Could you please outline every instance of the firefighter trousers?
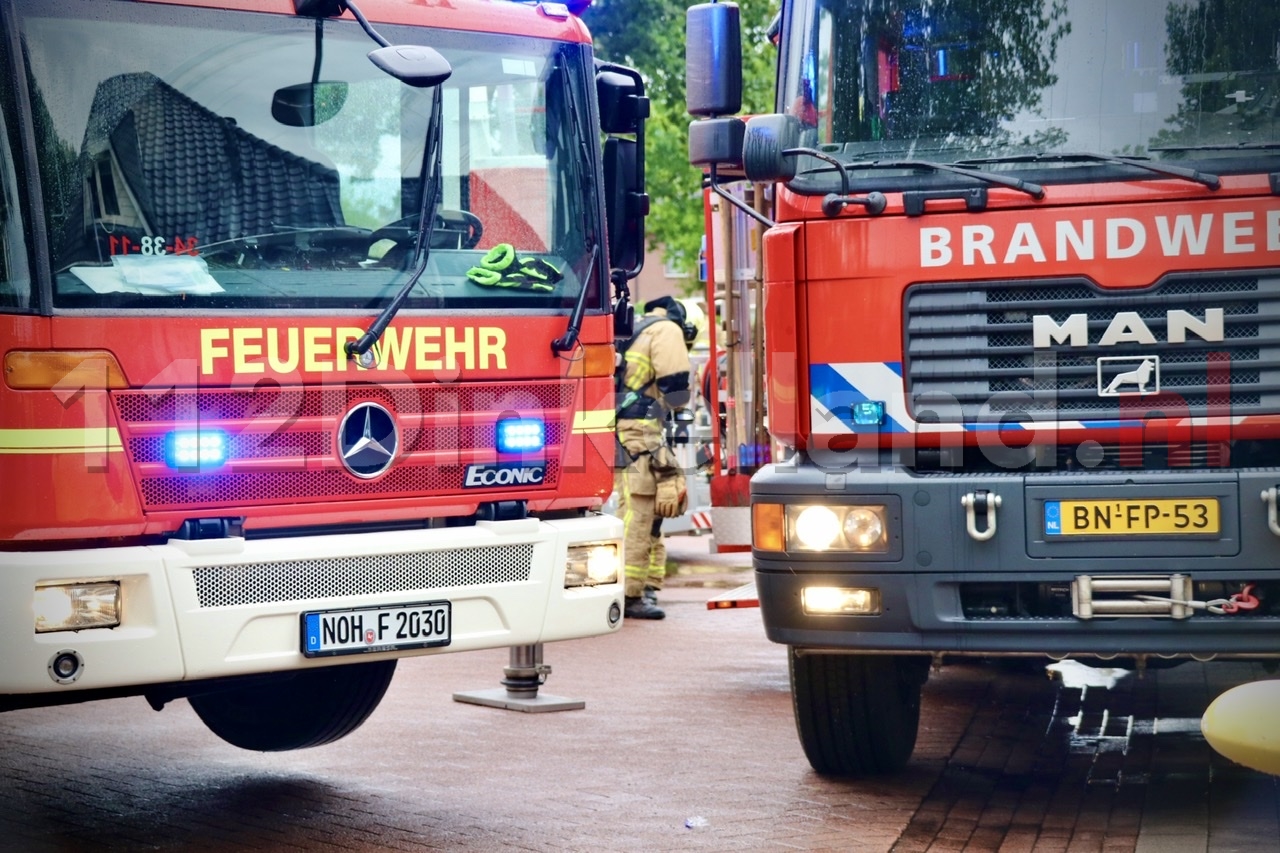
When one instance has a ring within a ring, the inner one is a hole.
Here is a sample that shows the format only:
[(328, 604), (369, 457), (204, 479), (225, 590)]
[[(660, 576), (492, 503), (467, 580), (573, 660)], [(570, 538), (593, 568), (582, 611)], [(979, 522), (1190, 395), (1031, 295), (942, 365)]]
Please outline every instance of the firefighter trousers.
[(645, 586), (661, 590), (665, 576), (667, 556), (661, 532), (662, 519), (655, 515), (655, 496), (633, 494), (628, 487), (626, 472), (616, 472), (614, 486), (618, 501), (618, 515), (624, 525), (625, 596), (629, 598), (642, 596)]

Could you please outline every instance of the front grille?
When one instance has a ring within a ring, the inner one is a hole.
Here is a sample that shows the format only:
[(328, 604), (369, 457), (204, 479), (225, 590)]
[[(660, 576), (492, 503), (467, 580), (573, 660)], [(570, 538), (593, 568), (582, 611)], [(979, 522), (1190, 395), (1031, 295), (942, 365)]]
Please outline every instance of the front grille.
[[(973, 282), (913, 286), (906, 292), (905, 373), (909, 405), (917, 421), (950, 423), (1109, 420), (1146, 417), (1148, 412), (1166, 412), (1172, 418), (1280, 413), (1280, 275), (1239, 274), (1227, 276), (1170, 276), (1148, 289), (1104, 290), (1084, 281), (1020, 282)], [(1102, 396), (1098, 359), (1136, 365), (1149, 356), (1159, 356), (1160, 395)], [(1222, 309), (1224, 341), (1207, 342), (1188, 332), (1185, 343), (1167, 343), (1168, 312), (1176, 309), (1202, 320), (1209, 309)], [(1087, 315), (1087, 344), (1051, 341), (1037, 349), (1033, 336), (1034, 316), (1043, 315), (1061, 328), (1074, 315)], [(1116, 317), (1135, 313), (1141, 322), (1117, 324), (1114, 344), (1101, 344)], [(1156, 343), (1140, 342), (1148, 331)]]
[[(571, 432), (575, 388), (572, 382), (548, 381), (527, 383), (463, 383), (387, 386), (353, 382), (337, 387), (297, 387), (265, 382), (251, 388), (129, 390), (112, 394), (129, 459), (134, 464), (144, 507), (149, 510), (214, 510), (230, 507), (407, 496), (455, 495), (463, 491), (467, 461), (495, 458), (495, 421), (511, 414), (544, 419), (547, 454), (543, 482), (528, 488), (545, 489), (558, 485), (560, 455)], [(386, 474), (368, 481), (351, 475), (339, 462), (336, 431), (341, 418), (359, 402), (376, 402), (393, 414), (400, 429), (399, 457)], [(165, 435), (177, 428), (190, 429), (193, 425), (227, 434), (228, 463), (214, 470), (192, 471), (170, 468), (165, 463)], [(485, 489), (473, 489), (478, 499), (484, 499)]]
[(193, 574), (200, 607), (211, 608), (365, 595), (456, 587), (523, 582), (530, 578), (533, 549), (532, 543), (451, 550), (296, 560), (244, 565), (213, 566), (194, 569)]

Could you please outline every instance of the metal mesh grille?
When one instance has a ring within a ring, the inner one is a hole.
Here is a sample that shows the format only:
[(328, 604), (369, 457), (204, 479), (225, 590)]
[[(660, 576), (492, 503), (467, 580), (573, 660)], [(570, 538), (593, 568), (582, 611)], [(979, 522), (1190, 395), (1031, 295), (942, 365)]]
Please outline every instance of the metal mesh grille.
[[(495, 421), (514, 414), (544, 418), (548, 457), (542, 482), (529, 488), (543, 489), (556, 487), (560, 467), (556, 458), (568, 436), (575, 386), (572, 382), (552, 381), (514, 384), (488, 383), (381, 386), (355, 382), (332, 388), (283, 387), (266, 381), (255, 388), (118, 392), (113, 396), (132, 463), (153, 466), (137, 476), (146, 509), (196, 509), (457, 492), (463, 488), (466, 467), (458, 461), (476, 450), (490, 455), (495, 447)], [(401, 458), (384, 477), (360, 481), (338, 465), (336, 424), (357, 402), (375, 401), (394, 413), (401, 431), (401, 454), (446, 452), (453, 465), (439, 465), (424, 459)], [(155, 466), (165, 463), (165, 434), (176, 424), (197, 424), (227, 434), (229, 464), (214, 471), (181, 471)], [(251, 466), (235, 464), (246, 460), (262, 460)], [(481, 499), (486, 490), (474, 490)]]
[[(1042, 419), (1046, 414), (1063, 420), (1131, 418), (1149, 402), (1180, 408), (1179, 416), (1244, 415), (1280, 412), (1280, 346), (1267, 344), (1280, 339), (1280, 276), (1172, 276), (1149, 288), (1107, 291), (1081, 281), (1030, 283), (979, 282), (914, 286), (908, 290), (905, 343), (908, 400), (918, 419), (957, 423), (981, 421), (1021, 411)], [(1159, 355), (1161, 400), (1152, 401), (1100, 395), (1097, 365), (1100, 358), (1141, 358)], [(1223, 310), (1224, 341), (1208, 342), (1189, 334), (1185, 343), (1165, 344), (1168, 311), (1179, 308), (1199, 318), (1210, 308)], [(1048, 347), (1034, 348), (1033, 316), (1048, 316), (1058, 325), (1081, 313), (1087, 317), (1088, 345), (1072, 346), (1055, 341)], [(1158, 343), (1154, 346), (1124, 342), (1102, 347), (1099, 341), (1113, 319), (1122, 312), (1137, 314)]]
[(533, 544), (520, 544), (466, 549), (302, 560), (199, 568), (192, 571), (201, 608), (221, 607), (436, 589), (440, 588), (521, 582), (530, 579)]
[[(314, 470), (286, 470), (191, 476), (178, 475), (144, 479), (141, 486), (147, 506), (160, 508), (197, 504), (208, 507), (287, 502), (292, 503), (362, 498), (370, 496), (412, 493), (457, 492), (463, 488), (465, 468), (460, 466), (412, 466), (400, 465), (377, 480), (359, 480), (338, 469)], [(549, 486), (558, 482), (559, 463), (549, 460), (542, 485)], [(483, 489), (473, 489), (468, 492), (481, 500), (485, 494)]]
[(131, 423), (186, 421), (248, 420), (267, 417), (300, 418), (343, 415), (355, 402), (370, 400), (402, 415), (483, 411), (494, 412), (562, 408), (572, 404), (573, 387), (570, 383), (552, 382), (544, 383), (406, 386), (390, 388), (353, 382), (339, 388), (303, 388), (265, 383), (253, 388), (199, 391), (132, 391), (116, 393), (114, 399), (122, 420)]

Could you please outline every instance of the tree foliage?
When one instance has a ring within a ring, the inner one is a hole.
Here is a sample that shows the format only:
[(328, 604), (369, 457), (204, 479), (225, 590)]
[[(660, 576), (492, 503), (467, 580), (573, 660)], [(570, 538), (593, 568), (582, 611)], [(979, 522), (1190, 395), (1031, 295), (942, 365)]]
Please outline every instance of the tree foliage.
[[(651, 99), (651, 116), (646, 126), (646, 176), (652, 211), (645, 222), (649, 248), (662, 250), (665, 263), (687, 272), (686, 291), (695, 290), (697, 257), (704, 226), (700, 170), (688, 164), (688, 126), (692, 119), (685, 110), (685, 23), (687, 3), (680, 0), (596, 0), (582, 17), (594, 36), (597, 57), (635, 68), (645, 79), (647, 96)], [(765, 34), (778, 6), (777, 0), (739, 0), (743, 38), (743, 109), (746, 114), (773, 111), (775, 49)]]
[(1153, 147), (1189, 145), (1227, 145), (1274, 141), (1280, 121), (1280, 75), (1277, 71), (1280, 47), (1280, 5), (1246, 3), (1239, 0), (1203, 0), (1183, 6), (1169, 3), (1164, 23), (1168, 34), (1167, 73), (1183, 77), (1182, 100), (1176, 113), (1166, 120), (1170, 127), (1161, 131), (1152, 141)]

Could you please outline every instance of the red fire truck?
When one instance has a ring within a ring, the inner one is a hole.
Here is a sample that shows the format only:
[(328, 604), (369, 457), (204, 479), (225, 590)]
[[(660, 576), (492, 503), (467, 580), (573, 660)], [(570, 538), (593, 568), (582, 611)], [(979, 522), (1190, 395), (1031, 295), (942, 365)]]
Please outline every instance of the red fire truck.
[(155, 707), (184, 696), (214, 733), (243, 748), (280, 751), (326, 743), (353, 731), (379, 703), (400, 657), (502, 647), (523, 648), (617, 631), (621, 621), (620, 523), (600, 510), (611, 489), (615, 314), (624, 328), (643, 215), (643, 83), (635, 71), (595, 61), (585, 26), (563, 3), (305, 0), (18, 0), (2, 4), (0, 110), (0, 484), (0, 710), (141, 694)]
[(735, 202), (725, 183), (742, 173), (767, 203), (738, 206), (764, 234), (761, 258), (769, 432), (794, 452), (763, 467), (751, 480), (754, 579), (767, 635), (788, 647), (797, 730), (810, 764), (821, 773), (860, 775), (899, 769), (915, 747), (922, 684), (944, 660), (1026, 656), (1118, 660), (1140, 668), (1185, 660), (1280, 658), (1280, 100), (1280, 7), (1270, 0), (952, 0), (785, 0), (777, 25), (777, 113), (740, 120), (739, 15), (731, 3), (691, 8), (687, 64), (691, 161), (705, 168), (726, 210)]

